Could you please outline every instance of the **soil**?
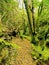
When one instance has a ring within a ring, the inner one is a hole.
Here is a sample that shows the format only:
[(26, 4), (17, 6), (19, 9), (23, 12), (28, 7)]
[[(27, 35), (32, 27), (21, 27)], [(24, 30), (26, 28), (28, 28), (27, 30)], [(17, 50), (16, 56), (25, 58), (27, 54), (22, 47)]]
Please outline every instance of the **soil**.
[(17, 60), (16, 65), (36, 65), (36, 64), (32, 58), (31, 51), (32, 53), (32, 46), (30, 42), (31, 41), (26, 40), (28, 39), (15, 38), (11, 40), (13, 41), (12, 42), (16, 43), (20, 48), (18, 48), (18, 54), (16, 58), (16, 62)]

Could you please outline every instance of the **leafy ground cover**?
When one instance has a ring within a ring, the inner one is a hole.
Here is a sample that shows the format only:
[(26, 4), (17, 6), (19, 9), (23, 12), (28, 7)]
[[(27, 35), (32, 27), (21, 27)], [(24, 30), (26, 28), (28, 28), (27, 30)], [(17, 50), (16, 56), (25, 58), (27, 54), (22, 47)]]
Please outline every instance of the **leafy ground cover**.
[(6, 40), (0, 39), (0, 65), (15, 65), (16, 63), (17, 50), (18, 46), (16, 44), (12, 44), (8, 42), (4, 41)]

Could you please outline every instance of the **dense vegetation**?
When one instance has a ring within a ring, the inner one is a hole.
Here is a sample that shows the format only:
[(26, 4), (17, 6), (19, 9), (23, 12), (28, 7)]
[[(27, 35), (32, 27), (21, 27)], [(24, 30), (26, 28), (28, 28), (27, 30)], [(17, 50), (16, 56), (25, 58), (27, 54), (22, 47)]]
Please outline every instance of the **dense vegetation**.
[(17, 64), (15, 63), (16, 61), (17, 49), (19, 47), (14, 44), (9, 43), (5, 41), (2, 39), (0, 39), (0, 65), (1, 65), (5, 64), (3, 65), (8, 65)]
[[(45, 63), (46, 63), (46, 65), (49, 60), (49, 0), (28, 0), (30, 1), (26, 0), (22, 0), (22, 3), (18, 1), (19, 0), (14, 1), (16, 0), (0, 0), (0, 53), (1, 51), (0, 55), (1, 59), (0, 60), (0, 64), (3, 65), (3, 64), (6, 65), (10, 65), (9, 61), (10, 62), (11, 55), (9, 57), (9, 54), (14, 54), (13, 53), (15, 54), (15, 52), (17, 53), (17, 51), (16, 51), (15, 50), (15, 46), (17, 50), (17, 47), (17, 46), (10, 42), (14, 37), (19, 37), (23, 39), (24, 38), (28, 39), (32, 44), (32, 48), (33, 46), (32, 51), (32, 55), (33, 59), (37, 62), (37, 65), (39, 61), (39, 65), (41, 64), (41, 65)], [(12, 65), (12, 61), (13, 62), (11, 59), (11, 65)], [(21, 3), (21, 5), (19, 4)], [(7, 61), (8, 59), (8, 63)], [(14, 49), (14, 52), (13, 51)]]

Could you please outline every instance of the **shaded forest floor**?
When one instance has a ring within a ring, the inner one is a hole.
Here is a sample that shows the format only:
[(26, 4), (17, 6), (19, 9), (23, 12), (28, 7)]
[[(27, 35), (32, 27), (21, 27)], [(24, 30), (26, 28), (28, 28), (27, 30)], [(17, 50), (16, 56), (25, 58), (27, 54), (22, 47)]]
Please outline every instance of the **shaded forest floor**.
[(30, 42), (26, 39), (17, 38), (13, 38), (12, 41), (12, 42), (17, 44), (20, 48), (18, 48), (18, 54), (16, 59), (17, 63), (16, 61), (17, 65), (35, 65), (35, 63), (32, 58), (31, 51), (32, 53), (32, 47)]

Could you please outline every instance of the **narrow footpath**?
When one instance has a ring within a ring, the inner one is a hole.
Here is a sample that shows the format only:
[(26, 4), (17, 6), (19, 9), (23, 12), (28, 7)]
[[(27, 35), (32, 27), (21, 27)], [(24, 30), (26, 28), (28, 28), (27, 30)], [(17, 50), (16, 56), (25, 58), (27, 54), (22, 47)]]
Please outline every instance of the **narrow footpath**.
[(32, 53), (32, 47), (30, 42), (26, 39), (15, 38), (11, 41), (17, 44), (17, 46), (18, 44), (20, 48), (18, 50), (18, 54), (16, 58), (17, 62), (16, 61), (17, 65), (36, 65), (32, 58), (31, 51)]

